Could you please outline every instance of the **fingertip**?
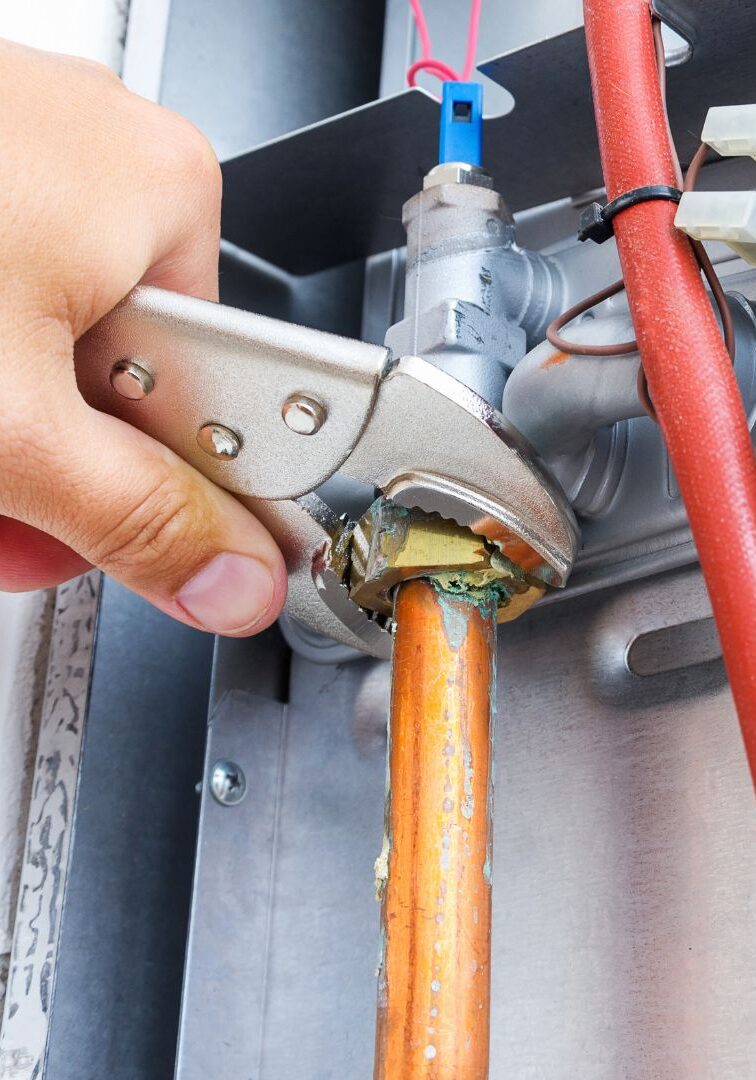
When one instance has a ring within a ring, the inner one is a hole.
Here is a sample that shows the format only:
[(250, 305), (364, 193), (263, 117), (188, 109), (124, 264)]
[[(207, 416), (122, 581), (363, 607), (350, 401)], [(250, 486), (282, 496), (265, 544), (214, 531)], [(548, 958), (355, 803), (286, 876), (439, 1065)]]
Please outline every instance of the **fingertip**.
[(232, 636), (247, 636), (265, 629), (278, 617), (285, 599), (285, 576), (277, 565), (273, 567), (253, 556), (232, 552), (221, 552), (201, 567), (176, 593), (175, 601), (182, 613), (198, 626), (214, 633)]

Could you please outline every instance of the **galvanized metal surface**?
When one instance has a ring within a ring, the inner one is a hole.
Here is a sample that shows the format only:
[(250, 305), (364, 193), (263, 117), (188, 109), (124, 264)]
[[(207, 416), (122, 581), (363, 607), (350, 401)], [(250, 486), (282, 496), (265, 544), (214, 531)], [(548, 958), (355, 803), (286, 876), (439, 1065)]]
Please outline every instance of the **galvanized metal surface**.
[(582, 600), (559, 613), (540, 612), (503, 633), (499, 697), (494, 889), (494, 1017), (492, 1025), (493, 1076), (542, 1076), (554, 1080), (646, 1080), (649, 1076), (663, 1080), (739, 1080), (756, 1072), (756, 871), (750, 852), (756, 839), (756, 813), (737, 722), (720, 660), (696, 664), (700, 656), (678, 643), (671, 671), (640, 678), (625, 667), (625, 650), (640, 636), (702, 620), (710, 611), (700, 576), (690, 571)]
[(57, 592), (43, 708), (36, 753), (8, 981), (0, 1038), (0, 1077), (16, 1080), (36, 1080), (43, 1075), (47, 1049), (51, 1007), (57, 974), (61, 921), (68, 883), (70, 852), (74, 822), (81, 749), (84, 732), (100, 581), (100, 574), (94, 571), (60, 587)]
[(39, 591), (30, 593), (0, 593), (0, 624), (2, 628), (2, 643), (0, 647), (0, 788), (0, 951), (0, 1016), (3, 1006), (8, 976), (29, 803), (32, 789), (34, 756), (42, 713), (55, 599), (53, 591)]
[(63, 910), (56, 979), (48, 1000), (50, 1023), (45, 1080), (166, 1080), (173, 1069), (199, 801), (195, 785), (201, 780), (213, 642), (212, 637), (176, 623), (118, 584), (104, 579), (79, 781), (67, 888)]
[[(418, 180), (436, 161), (438, 109), (434, 101), (418, 90), (381, 100), (261, 146), (224, 163), (226, 186), (223, 232), (228, 239), (289, 270), (305, 273), (402, 245), (403, 240), (396, 210), (418, 189)], [(512, 113), (485, 122), (486, 165), (514, 211), (590, 190), (602, 184), (583, 32), (579, 27), (483, 63), (480, 70), (515, 96)], [(756, 31), (756, 10), (746, 1), (668, 0), (659, 6), (666, 19), (694, 44), (691, 60), (669, 70), (668, 95), (671, 123), (683, 160), (690, 160), (708, 107), (750, 99), (756, 91), (750, 44)], [(334, 205), (349, 228), (331, 228)], [(283, 236), (278, 223), (285, 218), (288, 228)], [(307, 200), (298, 198), (304, 188)]]
[[(175, 1080), (202, 1080), (219, 1075), (292, 1080), (367, 1075), (372, 1055), (377, 928), (372, 862), (379, 849), (382, 829), (384, 742), (383, 729), (362, 728), (353, 708), (355, 695), (372, 669), (366, 661), (332, 669), (297, 661), (289, 706), (216, 681), (217, 702), (212, 713), (207, 761), (228, 755), (240, 764), (248, 779), (248, 795), (236, 808), (221, 807), (204, 791)], [(234, 675), (243, 672), (239, 647), (235, 646)], [(255, 642), (247, 646), (248, 663), (255, 664)]]
[[(491, 1078), (542, 1077), (546, 1080), (742, 1080), (756, 1072), (756, 908), (756, 812), (735, 713), (720, 661), (706, 636), (710, 609), (699, 572), (690, 570), (587, 597), (558, 609), (535, 611), (500, 632), (495, 829)], [(286, 733), (280, 705), (263, 703), (245, 689), (268, 670), (251, 641), (220, 644), (214, 735), (234, 733), (222, 751), (243, 762), (251, 791), (238, 809), (216, 806), (205, 827), (195, 898), (180, 1052), (180, 1080), (210, 1076), (217, 1061), (255, 1080), (332, 1080), (371, 1075), (378, 920), (371, 866), (380, 849), (389, 666), (369, 661), (328, 669), (294, 658)], [(646, 676), (630, 673), (624, 657), (631, 646)], [(659, 666), (648, 665), (648, 641)]]

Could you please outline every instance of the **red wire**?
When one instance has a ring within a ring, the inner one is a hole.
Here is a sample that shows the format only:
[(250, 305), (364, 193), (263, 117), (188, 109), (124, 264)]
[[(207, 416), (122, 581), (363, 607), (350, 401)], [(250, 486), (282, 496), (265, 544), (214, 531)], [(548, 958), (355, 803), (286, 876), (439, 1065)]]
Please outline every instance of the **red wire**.
[(442, 81), (467, 81), (473, 71), (478, 40), (482, 0), (472, 0), (471, 5), (465, 61), (463, 70), (461, 74), (442, 61), (433, 58), (430, 35), (421, 0), (409, 0), (420, 39), (422, 55), (421, 59), (412, 64), (407, 72), (407, 81), (410, 87), (416, 87), (416, 76), (420, 71), (424, 71)]

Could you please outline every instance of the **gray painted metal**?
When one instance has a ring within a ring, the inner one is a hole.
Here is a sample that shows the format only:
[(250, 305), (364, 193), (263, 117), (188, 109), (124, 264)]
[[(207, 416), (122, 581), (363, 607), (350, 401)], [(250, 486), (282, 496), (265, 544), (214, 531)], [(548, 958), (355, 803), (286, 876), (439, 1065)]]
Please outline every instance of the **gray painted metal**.
[[(500, 629), (496, 770), (491, 1080), (515, 1076), (591, 1080), (742, 1080), (756, 1071), (756, 866), (751, 856), (756, 837), (752, 790), (734, 709), (711, 626), (711, 611), (699, 571), (687, 570), (578, 600), (572, 605), (531, 613)], [(371, 1075), (378, 926), (372, 865), (381, 843), (389, 666), (366, 660), (330, 669), (293, 657), (289, 707), (249, 691), (264, 665), (251, 642), (220, 642), (209, 762), (226, 754), (243, 765), (250, 785), (246, 801), (231, 811), (205, 797), (186, 976), (177, 1080), (199, 1080), (223, 1071), (255, 1080), (332, 1080)]]
[[(369, 100), (378, 92), (384, 12), (383, 0), (278, 0), (273, 4), (260, 0), (171, 0), (160, 101), (192, 119), (211, 139), (221, 158)], [(268, 177), (268, 183), (277, 184), (282, 178)]]
[[(396, 209), (417, 191), (420, 179), (436, 161), (438, 107), (434, 101), (418, 89), (375, 102), (272, 141), (225, 162), (224, 237), (293, 272), (306, 273), (399, 246), (404, 242)], [(583, 31), (581, 27), (482, 63), (481, 72), (507, 88), (516, 102), (511, 113), (485, 121), (486, 166), (514, 211), (590, 190), (602, 184)], [(669, 0), (660, 7), (671, 24), (694, 43), (691, 59), (668, 70), (668, 96), (671, 124), (683, 160), (690, 160), (708, 107), (747, 100), (756, 94), (756, 79), (751, 44), (756, 33), (756, 7), (745, 1)], [(339, 228), (333, 228), (334, 207), (338, 207)]]
[[(658, 426), (646, 416), (628, 421), (625, 461), (612, 500), (599, 514), (583, 524), (583, 548), (571, 577), (570, 590), (578, 590), (624, 580), (695, 561), (696, 555), (691, 541), (686, 515), (675, 476)], [(756, 425), (756, 328), (752, 307), (743, 297), (733, 292), (730, 304), (736, 328), (738, 352), (736, 356), (735, 371), (753, 432)], [(753, 274), (746, 275), (752, 282)]]
[(166, 1080), (173, 1067), (199, 802), (195, 787), (202, 775), (213, 639), (172, 620), (109, 579), (104, 580), (80, 774), (54, 993), (49, 999), (50, 1023), (46, 1080)]
[[(372, 99), (378, 91), (383, 13), (382, 0), (316, 0), (278, 0), (273, 4), (260, 0), (170, 0), (170, 14), (160, 85), (160, 102), (195, 121), (223, 157)], [(296, 295), (280, 296), (281, 277), (260, 261), (257, 274), (238, 274), (239, 265), (223, 258), (221, 288), (228, 301), (238, 306), (355, 338), (359, 333), (363, 275), (361, 265), (329, 271), (296, 283)], [(265, 187), (284, 182), (282, 177), (266, 177)], [(248, 192), (245, 196), (256, 200), (257, 192)], [(156, 0), (158, 8), (167, 0)]]
[(223, 237), (294, 274), (306, 274), (403, 245), (404, 239), (399, 208), (420, 188), (423, 177), (437, 161), (438, 105), (425, 91), (411, 90), (354, 109), (272, 141), (223, 163), (224, 197), (222, 216)]
[[(607, 517), (606, 525), (617, 533), (617, 551), (604, 551), (604, 562), (621, 561), (624, 546), (633, 539), (635, 525), (624, 512), (624, 502), (630, 494), (624, 479), (629, 426), (618, 422), (646, 415), (638, 393), (639, 353), (599, 357), (582, 355), (563, 356), (545, 339), (519, 362), (507, 382), (502, 401), (502, 413), (531, 444), (562, 487), (577, 513), (585, 518)], [(735, 333), (735, 372), (752, 429), (756, 418), (756, 324), (753, 307), (739, 292), (727, 294)], [(566, 339), (600, 346), (634, 339), (634, 329), (628, 311), (600, 315), (594, 311), (561, 331)], [(671, 533), (685, 523), (678, 492), (662, 462), (661, 472), (667, 472), (666, 500), (654, 503), (657, 530), (665, 526)], [(739, 275), (738, 285), (747, 289), (756, 283), (756, 273)], [(590, 530), (585, 535), (590, 546)]]
[(0, 1037), (0, 1077), (15, 1080), (42, 1080), (46, 1057), (51, 1007), (58, 969), (61, 920), (67, 892), (81, 752), (85, 726), (97, 608), (100, 591), (100, 574), (94, 571), (59, 587), (57, 594), (41, 722), (36, 751), (8, 983)]

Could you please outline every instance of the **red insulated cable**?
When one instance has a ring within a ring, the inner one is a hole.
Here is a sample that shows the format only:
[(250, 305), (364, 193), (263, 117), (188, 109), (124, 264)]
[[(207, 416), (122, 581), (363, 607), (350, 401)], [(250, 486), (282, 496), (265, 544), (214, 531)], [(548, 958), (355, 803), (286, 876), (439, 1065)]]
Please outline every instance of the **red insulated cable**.
[[(645, 373), (685, 506), (710, 596), (727, 669), (742, 728), (751, 773), (756, 783), (756, 466), (746, 417), (734, 374), (689, 241), (674, 226), (675, 206), (667, 201), (641, 203), (615, 217), (614, 226), (627, 294)], [(648, 0), (584, 0), (585, 25), (597, 127), (607, 193), (610, 200), (628, 190), (652, 184), (675, 185), (677, 181), (660, 91)]]

